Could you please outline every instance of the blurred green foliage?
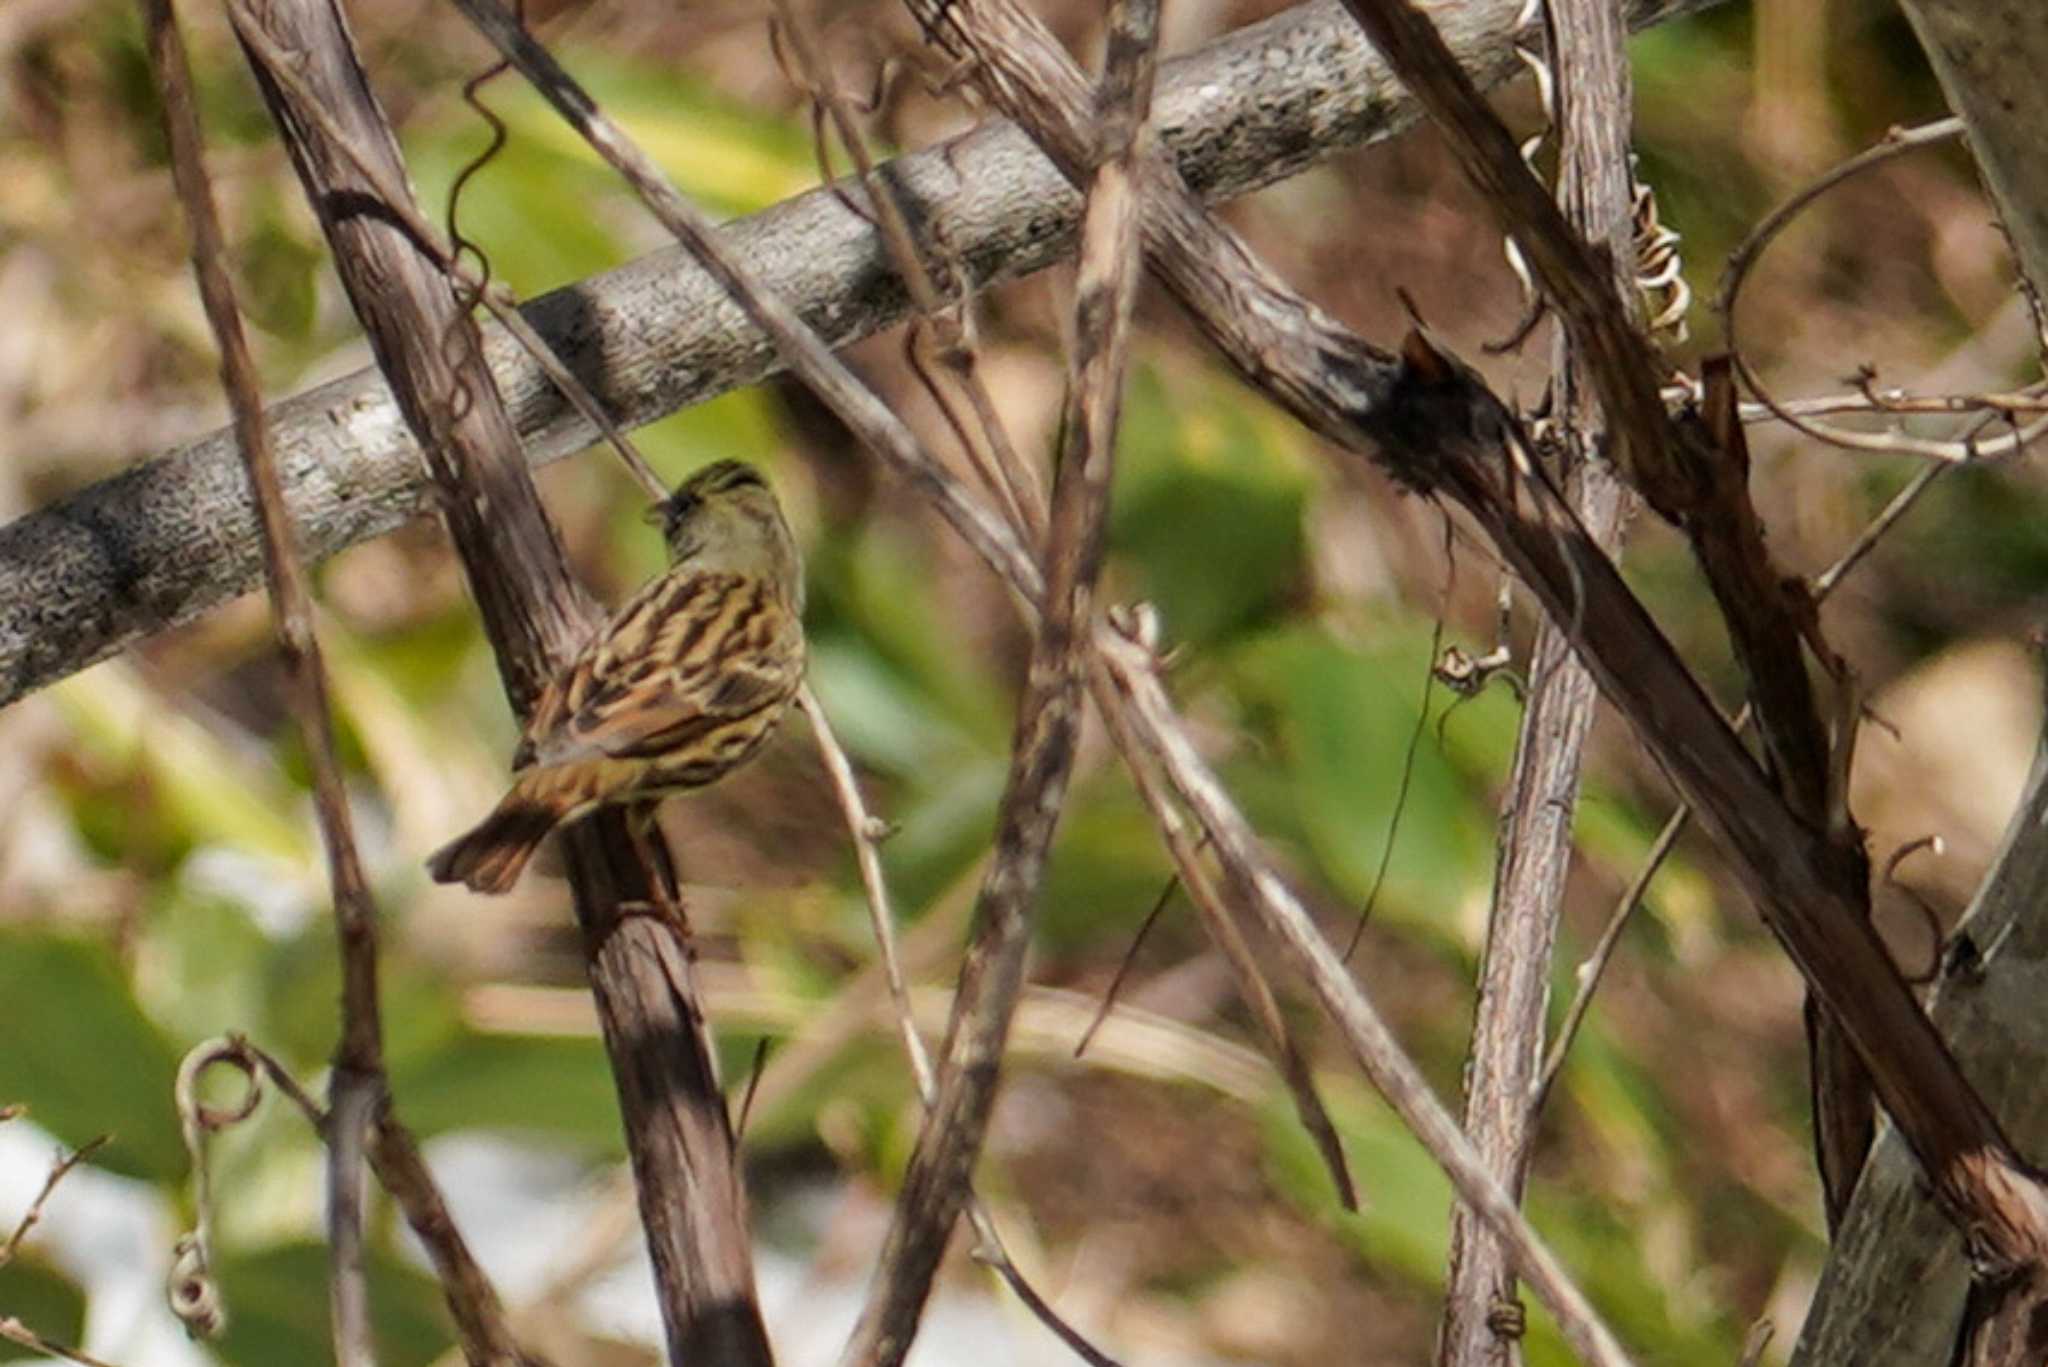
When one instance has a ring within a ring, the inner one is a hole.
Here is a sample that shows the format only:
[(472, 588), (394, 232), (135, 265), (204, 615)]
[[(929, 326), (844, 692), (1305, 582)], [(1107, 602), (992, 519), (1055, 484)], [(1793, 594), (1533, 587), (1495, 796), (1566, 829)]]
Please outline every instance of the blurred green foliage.
[[(1425, 688), (1435, 624), (1392, 589), (1368, 600), (1333, 592), (1317, 567), (1318, 519), (1344, 487), (1313, 440), (1187, 348), (1147, 341), (1132, 375), (1112, 513), (1106, 598), (1153, 602), (1174, 648), (1169, 684), (1230, 786), (1335, 936), (1373, 901), (1358, 969), (1446, 1095), (1454, 1095), (1493, 855), (1495, 808), (1521, 713), (1505, 686), (1464, 702)], [(53, 894), (0, 925), (0, 1092), (68, 1146), (112, 1135), (95, 1163), (188, 1202), (171, 1082), (181, 1050), (220, 1031), (242, 1030), (316, 1085), (335, 1042), (338, 971), (304, 776), (282, 735), (265, 631), (246, 616), (154, 674), (122, 664), (85, 674), (46, 695), (62, 740), (41, 784), (75, 844), (76, 882), (115, 886), (86, 916)], [(565, 898), (545, 891), (514, 913), (434, 899), (416, 861), (448, 832), (407, 827), (420, 811), (442, 821), (498, 784), (513, 728), (471, 614), (429, 551), (401, 537), (388, 565), (348, 556), (322, 573), (336, 607), (323, 640), (385, 923), (384, 1016), (397, 1113), (424, 1138), (485, 1129), (603, 1166), (622, 1153), (612, 1079), (588, 1030), (482, 1020), (463, 994), (487, 979), (579, 990)], [(736, 451), (760, 457), (793, 508), (808, 551), (811, 677), (893, 831), (882, 852), (905, 925), (964, 922), (1007, 771), (1022, 657), (1012, 608), (990, 584), (934, 571), (937, 532), (896, 491), (834, 492), (835, 453), (759, 388), (699, 406), (635, 435), (666, 478)], [(1671, 1063), (1689, 1051), (1640, 1027), (1642, 998), (1669, 998), (1682, 1034), (1726, 1023), (1686, 994), (1704, 962), (1761, 931), (1724, 919), (1713, 869), (1687, 852), (1664, 871), (1629, 936), (1637, 1014), (1619, 1028), (1596, 1006), (1553, 1099), (1531, 1193), (1532, 1214), (1626, 1337), (1659, 1363), (1733, 1362), (1750, 1312), (1718, 1289), (1800, 1277), (1820, 1256), (1809, 1192), (1703, 1153), (1701, 1114), (1734, 1104)], [(1444, 1271), (1449, 1193), (1443, 1177), (1318, 1029), (1297, 984), (1279, 974), (1367, 1201), (1358, 1216), (1337, 1210), (1326, 1170), (1277, 1087), (1245, 1117), (1222, 1082), (1160, 1065), (1172, 1086), (1198, 1093), (1225, 1125), (1254, 1127), (1270, 1192), (1340, 1252), (1344, 1280), (1431, 1305)], [(1733, 6), (1636, 44), (1643, 168), (1686, 237), (1697, 285), (1781, 188), (1737, 135), (1756, 36), (1748, 10)], [(511, 141), (464, 190), (460, 218), (499, 278), (526, 295), (617, 264), (659, 241), (643, 214), (531, 94), (502, 79), (483, 88)], [(802, 114), (750, 108), (713, 77), (597, 40), (562, 53), (592, 90), (698, 201), (725, 215), (763, 207), (810, 184), (816, 168)], [(280, 393), (354, 334), (231, 45), (215, 31), (197, 63), (210, 133), (251, 165), (235, 183), (241, 282)], [(756, 993), (719, 1032), (724, 1075), (741, 1092), (760, 1039), (792, 1050), (853, 984), (871, 954), (845, 842), (830, 829), (806, 887), (741, 888), (739, 909), (710, 925), (707, 954), (747, 965)], [(1084, 754), (1045, 881), (1039, 939), (1041, 976), (1098, 997), (1170, 871), (1151, 821), (1106, 746)], [(1912, 659), (1982, 619), (2031, 601), (2048, 570), (2043, 495), (2033, 475), (1989, 469), (1951, 477), (1901, 555), (1939, 566), (1883, 603), (1888, 647)], [(894, 1038), (875, 1017), (827, 1050), (747, 1126), (761, 1166), (828, 1162), (883, 1190), (897, 1180), (915, 1132), (915, 1102)], [(325, 1356), (326, 1272), (313, 1196), (223, 1218), (228, 1362), (314, 1362)], [(1559, 1016), (1604, 907), (1647, 850), (1664, 811), (1651, 780), (1606, 768), (1588, 777), (1579, 816), (1580, 879), (1552, 990)], [(591, 585), (614, 599), (661, 564), (631, 485), (594, 454), (549, 473), (546, 487)], [(435, 211), (487, 137), (438, 51), (376, 6), (392, 56), (432, 92), (409, 108), (402, 139), (424, 202)], [(139, 166), (161, 168), (162, 149), (132, 16), (90, 5), (53, 70), (88, 70)], [(1630, 574), (1711, 682), (1733, 694), (1735, 679), (1688, 564), (1650, 529), (1631, 553)], [(381, 1349), (400, 1365), (431, 1361), (449, 1339), (436, 1296), (380, 1219), (374, 1291)], [(224, 1202), (316, 1181), (313, 1139), (275, 1102), (253, 1126), (217, 1142)], [(1840, 72), (1839, 135), (1910, 116), (1925, 75), (1884, 29)], [(0, 1271), (0, 1310), (75, 1339), (85, 1306), (75, 1286), (25, 1258)], [(1769, 1143), (1799, 1153), (1795, 1070), (1758, 1048)], [(1196, 961), (1203, 944), (1176, 898), (1136, 972)], [(1839, 495), (1861, 514), (1894, 492), (1904, 473), (1875, 465)], [(1239, 1043), (1253, 1034), (1227, 999), (1191, 1027)], [(1200, 1303), (1204, 1279), (1177, 1271), (1139, 1289)], [(1565, 1361), (1555, 1330), (1535, 1316), (1530, 1361)], [(1142, 1237), (1227, 1242), (1201, 1217)], [(1017, 1062), (1050, 1078), (1098, 1065), (1037, 1053)], [(485, 926), (486, 951), (441, 928), (461, 916)], [(1086, 1133), (1061, 1135), (1077, 1165), (1097, 1158)], [(1441, 578), (1418, 570), (1397, 588), (1428, 595)], [(1424, 186), (1443, 172), (1420, 160), (1403, 171)], [(1415, 509), (1375, 490), (1388, 522)], [(919, 981), (950, 982), (951, 951)], [(164, 330), (192, 329), (182, 302)]]
[[(328, 1250), (323, 1243), (301, 1241), (236, 1255), (220, 1262), (218, 1278), (234, 1297), (226, 1331), (216, 1344), (223, 1360), (233, 1363), (293, 1363), (326, 1361), (332, 1354), (328, 1284)], [(371, 1258), (367, 1274), (372, 1332), (382, 1360), (403, 1367), (422, 1367), (434, 1361), (453, 1341), (438, 1287), (430, 1277), (383, 1254)]]
[(110, 1137), (93, 1161), (117, 1173), (167, 1183), (181, 1179), (187, 1165), (171, 1096), (177, 1060), (170, 1041), (144, 1014), (108, 948), (58, 933), (13, 929), (0, 932), (0, 1036), (10, 1043), (0, 1051), (0, 1095), (28, 1105), (37, 1122), (74, 1149), (103, 1134)]
[[(12, 1315), (47, 1339), (76, 1345), (82, 1338), (88, 1300), (82, 1290), (62, 1274), (31, 1254), (18, 1257), (0, 1268), (0, 1313)], [(11, 1341), (0, 1338), (0, 1362), (34, 1359), (43, 1360), (41, 1355)]]

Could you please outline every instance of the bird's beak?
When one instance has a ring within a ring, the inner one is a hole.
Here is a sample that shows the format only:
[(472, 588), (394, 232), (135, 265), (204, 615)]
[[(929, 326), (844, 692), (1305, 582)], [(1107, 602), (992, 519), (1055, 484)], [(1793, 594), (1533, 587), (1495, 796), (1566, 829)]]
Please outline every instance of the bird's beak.
[(648, 525), (666, 531), (671, 519), (673, 505), (667, 500), (648, 505), (641, 518)]

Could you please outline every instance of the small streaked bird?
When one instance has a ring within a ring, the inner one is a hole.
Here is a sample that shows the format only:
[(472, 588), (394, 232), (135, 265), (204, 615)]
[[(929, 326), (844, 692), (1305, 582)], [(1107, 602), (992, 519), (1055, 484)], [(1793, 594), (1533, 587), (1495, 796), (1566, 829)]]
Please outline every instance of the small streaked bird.
[(555, 828), (608, 804), (637, 803), (712, 783), (752, 755), (779, 722), (800, 685), (804, 668), (802, 568), (798, 550), (773, 492), (751, 465), (728, 459), (701, 469), (647, 515), (665, 533), (671, 567), (626, 602), (540, 697), (512, 761), (518, 778), (484, 822), (431, 856), (427, 866), (437, 882), (463, 882), (478, 892), (502, 893), (514, 885), (540, 842)]

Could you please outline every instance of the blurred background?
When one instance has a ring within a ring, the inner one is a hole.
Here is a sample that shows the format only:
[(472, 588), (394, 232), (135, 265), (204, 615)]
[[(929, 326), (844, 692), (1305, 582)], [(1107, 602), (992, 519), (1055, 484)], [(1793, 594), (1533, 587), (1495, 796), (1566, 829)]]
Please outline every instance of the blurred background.
[[(184, 1343), (159, 1306), (169, 1246), (192, 1212), (169, 1080), (193, 1042), (238, 1029), (317, 1083), (335, 1040), (338, 979), (322, 861), (261, 598), (251, 597), (0, 712), (0, 1101), (29, 1108), (0, 1129), (0, 1237), (42, 1186), (55, 1146), (113, 1139), (60, 1187), (0, 1284), (0, 1312), (123, 1365), (322, 1360), (328, 1354), (318, 1146), (277, 1101), (212, 1148), (229, 1336), (206, 1351)], [(1155, 601), (1178, 648), (1172, 684), (1211, 758), (1340, 943), (1386, 864), (1356, 969), (1449, 1102), (1457, 1097), (1516, 703), (1504, 686), (1464, 704), (1425, 686), (1434, 623), (1475, 655), (1493, 645), (1496, 570), (1480, 542), (1407, 496), (1246, 394), (1149, 292), (1125, 416), (1107, 596)], [(1043, 896), (1037, 956), (980, 1180), (1024, 1269), (1077, 1325), (1128, 1364), (1419, 1362), (1432, 1343), (1446, 1243), (1448, 1188), (1281, 978), (1367, 1202), (1344, 1215), (1201, 931), (1178, 896), (1138, 954), (1112, 1020), (1083, 1058), (1073, 1051), (1169, 868), (1114, 755), (1089, 737)], [(515, 730), (445, 537), (425, 521), (336, 557), (317, 573), (343, 748), (385, 927), (384, 986), (394, 1095), (536, 1347), (565, 1362), (649, 1362), (659, 1333), (565, 887), (547, 865), (503, 900), (430, 885), (420, 860), (495, 800)], [(1649, 890), (1549, 1106), (1532, 1179), (1532, 1214), (1630, 1345), (1667, 1364), (1731, 1363), (1758, 1317), (1789, 1347), (1826, 1249), (1811, 1161), (1798, 979), (1701, 840), (1689, 837)], [(711, 792), (670, 803), (726, 1077), (737, 1095), (769, 1039), (745, 1134), (767, 1317), (786, 1362), (830, 1361), (861, 1294), (917, 1120), (843, 831), (803, 723), (794, 721), (756, 764)], [(212, 348), (191, 285), (135, 10), (115, 0), (8, 0), (0, 32), (0, 518), (17, 516), (223, 423)], [(940, 1029), (1004, 771), (1026, 640), (995, 581), (802, 392), (773, 383), (683, 413), (639, 435), (667, 478), (736, 452), (770, 472), (808, 553), (812, 676), (894, 834), (884, 846), (926, 1027)], [(1948, 853), (1916, 856), (1878, 898), (1881, 925), (1910, 972), (1931, 952), (1921, 902), (1951, 922), (1990, 858), (2029, 761), (2042, 710), (2029, 632), (2048, 576), (2048, 489), (2025, 461), (1947, 474), (1827, 605), (1826, 629), (1875, 693), (1855, 786), (1874, 859), (1938, 832)], [(1638, 152), (1703, 296), (1735, 242), (1775, 203), (1888, 128), (1945, 112), (1905, 20), (1882, 0), (1754, 0), (1661, 28), (1634, 42)], [(1859, 366), (1924, 391), (2003, 389), (2039, 376), (2033, 335), (1997, 228), (1964, 154), (1953, 145), (1898, 159), (1821, 199), (1767, 255), (1747, 294), (1743, 335), (1780, 395), (1839, 393)], [(1489, 217), (1426, 128), (1230, 205), (1226, 215), (1295, 285), (1380, 342), (1398, 337), (1402, 286), (1441, 335), (1526, 403), (1544, 387), (1547, 333), (1514, 356), (1482, 357), (1522, 311)], [(723, 216), (756, 210), (816, 183), (806, 110), (769, 53), (762, 6), (531, 5), (539, 33), (699, 201)], [(221, 194), (270, 392), (280, 397), (369, 362), (220, 14), (185, 6)], [(661, 234), (532, 97), (505, 79), (486, 90), (512, 141), (464, 193), (463, 226), (523, 297), (660, 246)], [(349, 10), (431, 212), (488, 135), (457, 93), (484, 50), (443, 5), (363, 0)], [(1917, 470), (1916, 461), (1823, 449), (1769, 426), (1752, 428), (1757, 500), (1786, 571), (1819, 572)], [(1612, 717), (1595, 730), (1556, 1002), (1674, 803)], [(1043, 458), (1057, 418), (1072, 272), (1058, 268), (981, 301), (982, 367), (1019, 447)], [(550, 467), (541, 484), (585, 582), (615, 602), (661, 563), (634, 486), (594, 452)], [(914, 1361), (1037, 1364), (1071, 1360), (984, 1272), (957, 1256)], [(1740, 690), (1715, 614), (1676, 538), (1639, 518), (1627, 573), (1731, 711)], [(397, 1367), (447, 1359), (452, 1338), (416, 1248), (377, 1203), (379, 1346)], [(915, 36), (893, 4), (852, 0), (820, 14), (850, 88)], [(954, 451), (889, 335), (852, 349), (854, 364), (944, 451)], [(908, 83), (876, 119), (883, 144), (922, 146), (973, 117)], [(1279, 5), (1174, 0), (1167, 43), (1187, 51)], [(1095, 53), (1097, 5), (1039, 0), (1076, 52)], [(1699, 307), (1673, 360), (1695, 373), (1719, 326)], [(1500, 96), (1518, 131), (1541, 120), (1527, 81)], [(1535, 1315), (1531, 1360), (1563, 1361), (1556, 1335)]]

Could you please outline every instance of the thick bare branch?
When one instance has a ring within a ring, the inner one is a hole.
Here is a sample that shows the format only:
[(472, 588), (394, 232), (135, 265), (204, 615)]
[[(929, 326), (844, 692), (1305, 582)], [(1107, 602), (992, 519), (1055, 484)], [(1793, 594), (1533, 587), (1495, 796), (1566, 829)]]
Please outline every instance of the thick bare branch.
[(1902, 0), (1902, 8), (1918, 35), (1952, 108), (1968, 123), (1971, 145), (2000, 213), (2023, 275), (2036, 297), (2048, 286), (2048, 144), (2040, 135), (2048, 123), (2048, 88), (2039, 77), (2048, 66), (2048, 28), (2029, 7), (1975, 0)]
[[(282, 49), (293, 73), (288, 82), (269, 78), (256, 41), (244, 38), (351, 297), (440, 493), (441, 507), (464, 563), (515, 710), (523, 713), (588, 629), (586, 611), (521, 458), (518, 436), (485, 363), (474, 325), (431, 257), (379, 208), (380, 197), (360, 172), (363, 158), (378, 166), (382, 183), (404, 183), (396, 143), (371, 98), (338, 10), (323, 0), (254, 0), (231, 11), (240, 32), (258, 34), (263, 50)], [(664, 906), (620, 815), (606, 812), (566, 832), (569, 868), (597, 1002), (616, 1076), (673, 1359), (765, 1364), (771, 1358), (753, 1291), (750, 1249), (733, 1138), (716, 1077), (681, 926), (649, 910)], [(318, 115), (296, 103), (304, 93), (319, 101)]]
[[(1851, 1362), (1876, 1367), (1908, 1367), (1950, 1360), (1970, 1283), (1970, 1260), (1964, 1241), (1926, 1197), (1923, 1175), (1896, 1130), (1880, 1139), (1848, 1209), (1792, 1359), (1794, 1367), (1822, 1367)], [(1979, 1082), (2002, 1120), (2034, 1147), (2048, 1142), (2048, 1093), (2040, 1085), (2038, 1061), (2048, 1049), (2047, 1020), (2040, 1009), (2042, 983), (2048, 979), (2048, 919), (2041, 915), (2040, 889), (2048, 883), (2048, 749), (2039, 753), (1992, 870), (1951, 938), (1932, 1006), (1933, 1021)]]
[(1388, 419), (1371, 424), (1389, 449), (1412, 451), (1475, 516), (1557, 622), (1571, 623), (1574, 644), (1601, 685), (1731, 857), (1733, 871), (1873, 1073), (1878, 1095), (1922, 1161), (1938, 1198), (2000, 1266), (2027, 1266), (2048, 1244), (2048, 1202), (1982, 1102), (1955, 1067), (1864, 918), (1828, 875), (1831, 856), (1820, 833), (1793, 816), (1641, 606), (1549, 489), (1509, 482), (1521, 440), (1510, 418), (1473, 376), (1417, 334), (1406, 347), (1409, 376)]
[[(189, 621), (261, 582), (256, 519), (230, 433), (218, 432), (0, 528), (0, 705), (112, 654), (150, 633)], [(1162, 67), (1156, 124), (1191, 185), (1210, 198), (1227, 198), (1295, 173), (1322, 156), (1405, 128), (1417, 111), (1335, 0), (1314, 0)], [(637, 426), (771, 373), (778, 365), (771, 343), (678, 248), (552, 293), (527, 306), (529, 319), (623, 427)], [(419, 449), (379, 374), (366, 369), (275, 405), (267, 412), (298, 545), (313, 562), (431, 510)], [(1039, 269), (1072, 252), (1081, 198), (1016, 127), (995, 122), (940, 147), (890, 161), (881, 172), (965, 267), (973, 288)], [(836, 346), (901, 320), (909, 302), (871, 225), (823, 188), (720, 230), (740, 259)], [(596, 436), (524, 352), (493, 328), (485, 352), (531, 460), (553, 460), (589, 444)], [(1484, 84), (1497, 84), (1519, 70), (1508, 41), (1519, 0), (1474, 0), (1454, 12), (1450, 41)], [(1704, 6), (1711, 0), (1632, 0), (1629, 19), (1639, 26)]]
[[(1546, 621), (1538, 631), (1530, 663), (1528, 696), (1498, 830), (1497, 877), (1479, 981), (1464, 1117), (1466, 1133), (1512, 1199), (1521, 1199), (1543, 1098), (1540, 1066), (1555, 942), (1570, 872), (1580, 769), (1598, 698), (1595, 683), (1557, 626)], [(1631, 86), (1620, 17), (1606, 0), (1547, 0), (1560, 158), (1558, 195), (1570, 225), (1606, 251), (1617, 289), (1627, 289), (1635, 274), (1630, 163)], [(1516, 1303), (1516, 1280), (1505, 1243), (1462, 1204), (1453, 1216), (1450, 1261), (1436, 1360), (1459, 1366), (1520, 1363), (1519, 1315), (1502, 1315), (1499, 1307)], [(1601, 550), (1614, 555), (1635, 502), (1607, 459), (1604, 416), (1569, 335), (1557, 340), (1556, 392), (1564, 461), (1576, 509)]]

